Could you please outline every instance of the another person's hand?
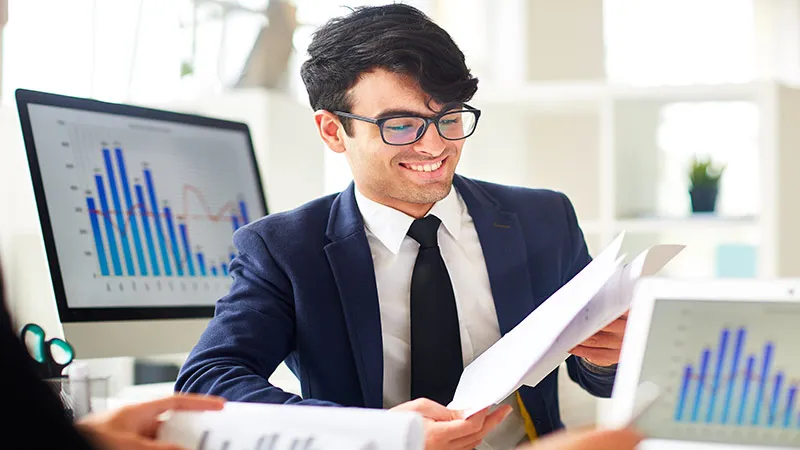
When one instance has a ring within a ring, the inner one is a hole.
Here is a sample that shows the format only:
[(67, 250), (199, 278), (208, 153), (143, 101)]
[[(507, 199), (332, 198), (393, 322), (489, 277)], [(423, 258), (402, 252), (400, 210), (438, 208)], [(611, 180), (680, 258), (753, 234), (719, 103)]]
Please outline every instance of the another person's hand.
[(571, 354), (578, 356), (591, 363), (600, 366), (610, 366), (619, 362), (621, 349), (627, 322), (628, 313), (627, 312), (597, 333), (570, 351)]
[(629, 428), (624, 429), (559, 431), (542, 438), (536, 442), (519, 447), (518, 450), (634, 450), (643, 439), (642, 435)]
[(505, 419), (512, 410), (511, 406), (503, 405), (490, 413), (488, 408), (465, 419), (460, 412), (449, 409), (433, 401), (426, 399), (417, 399), (391, 408), (396, 411), (413, 411), (421, 414), (425, 419), (425, 450), (465, 450), (472, 449), (481, 443), (486, 435)]
[(223, 408), (225, 400), (219, 397), (194, 394), (176, 394), (165, 398), (124, 406), (109, 412), (93, 414), (79, 420), (77, 426), (85, 436), (102, 449), (117, 450), (178, 450), (182, 447), (154, 440), (161, 423), (160, 416), (167, 411), (174, 410), (192, 411), (219, 410)]

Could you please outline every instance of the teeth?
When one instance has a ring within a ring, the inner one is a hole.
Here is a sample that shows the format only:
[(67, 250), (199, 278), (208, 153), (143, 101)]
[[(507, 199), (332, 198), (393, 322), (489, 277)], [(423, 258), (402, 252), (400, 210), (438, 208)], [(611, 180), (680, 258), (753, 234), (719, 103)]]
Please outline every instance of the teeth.
[(441, 167), (443, 162), (439, 160), (439, 162), (431, 164), (419, 165), (406, 165), (406, 167), (412, 170), (423, 172), (431, 172), (436, 170)]

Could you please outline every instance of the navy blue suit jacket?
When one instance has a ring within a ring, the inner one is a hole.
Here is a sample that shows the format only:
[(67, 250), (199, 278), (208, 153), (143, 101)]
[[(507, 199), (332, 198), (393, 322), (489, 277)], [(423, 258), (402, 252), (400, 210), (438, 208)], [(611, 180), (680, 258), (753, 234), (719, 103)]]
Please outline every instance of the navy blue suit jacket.
[[(291, 211), (272, 214), (237, 231), (233, 238), (239, 254), (230, 265), (234, 281), (230, 293), (217, 302), (215, 315), (181, 369), (175, 388), (180, 391), (214, 394), (236, 401), (382, 408), (383, 364), (381, 328), (376, 282), (370, 249), (352, 185), (342, 193), (323, 197)], [(493, 184), (456, 176), (454, 185), (466, 203), (483, 249), (501, 334), (507, 333), (591, 260), (570, 200), (561, 193)], [(520, 394), (540, 436), (562, 427), (557, 394), (557, 370), (534, 387), (521, 387)], [(567, 361), (569, 376), (592, 395), (610, 397), (615, 373), (599, 374), (571, 356)], [(268, 384), (268, 378), (284, 359), (301, 382), (302, 399)]]

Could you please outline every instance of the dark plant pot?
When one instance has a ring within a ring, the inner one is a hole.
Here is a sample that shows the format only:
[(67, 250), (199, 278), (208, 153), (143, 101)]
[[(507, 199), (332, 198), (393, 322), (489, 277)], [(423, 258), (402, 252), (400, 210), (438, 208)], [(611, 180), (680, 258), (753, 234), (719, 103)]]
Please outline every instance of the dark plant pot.
[(718, 191), (718, 186), (711, 186), (694, 186), (689, 191), (691, 200), (692, 210), (694, 212), (715, 212), (716, 202)]

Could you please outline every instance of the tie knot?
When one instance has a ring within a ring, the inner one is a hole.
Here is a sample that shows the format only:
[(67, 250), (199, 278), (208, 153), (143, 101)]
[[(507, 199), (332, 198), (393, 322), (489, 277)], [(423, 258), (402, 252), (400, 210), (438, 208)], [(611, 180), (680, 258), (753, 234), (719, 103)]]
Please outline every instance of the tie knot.
[(429, 215), (421, 219), (416, 219), (411, 225), (407, 234), (419, 243), (421, 248), (426, 248), (435, 247), (438, 245), (437, 234), (441, 221), (439, 218), (433, 215)]

